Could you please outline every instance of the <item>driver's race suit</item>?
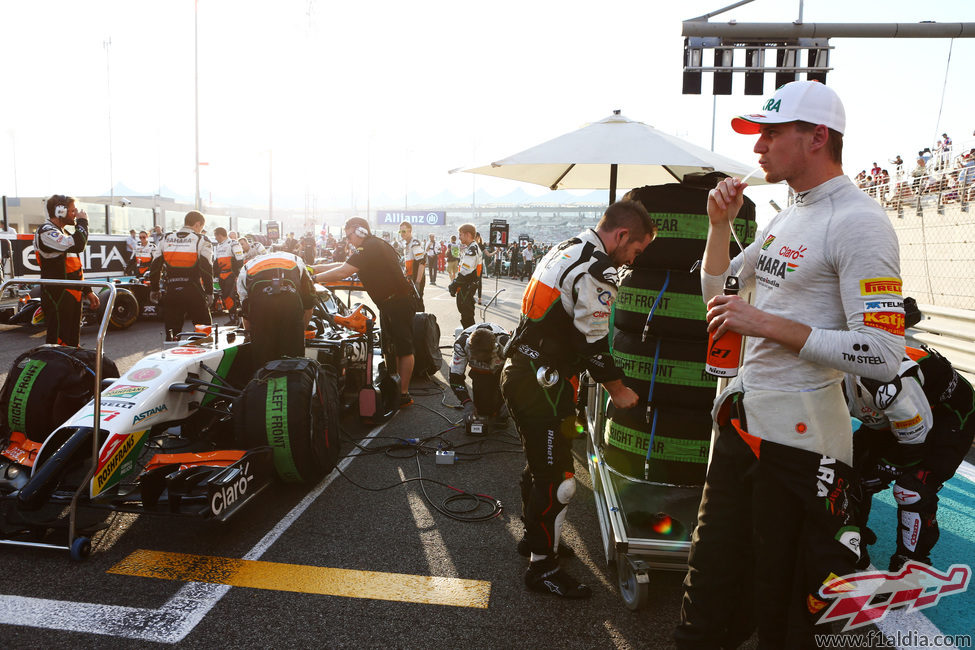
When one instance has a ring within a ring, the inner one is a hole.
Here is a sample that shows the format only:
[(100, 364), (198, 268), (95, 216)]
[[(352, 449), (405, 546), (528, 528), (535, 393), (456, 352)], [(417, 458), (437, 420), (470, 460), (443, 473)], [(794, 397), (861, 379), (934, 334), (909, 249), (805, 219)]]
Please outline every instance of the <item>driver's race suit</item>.
[(136, 246), (134, 253), (134, 257), (136, 265), (136, 275), (141, 278), (150, 270), (151, 262), (157, 247), (151, 240), (144, 244), (140, 243)]
[[(449, 377), (451, 389), (460, 402), (465, 405), (471, 401), (471, 396), (467, 389), (465, 375), (470, 367), (471, 384), (473, 395), (473, 404), (478, 414), (486, 416), (495, 416), (499, 414), (503, 398), (500, 391), (500, 371), (505, 361), (499, 353), (504, 347), (510, 337), (509, 332), (499, 325), (492, 323), (482, 323), (464, 329), (454, 342)], [(478, 361), (470, 357), (470, 337), (477, 329), (487, 329), (494, 335), (497, 342), (495, 354), (489, 363)]]
[(150, 269), (150, 289), (157, 292), (162, 286), (164, 293), (159, 304), (163, 312), (164, 327), (168, 337), (172, 338), (181, 331), (184, 321), (188, 316), (195, 325), (211, 325), (209, 306), (213, 293), (212, 258), (212, 245), (204, 235), (196, 233), (187, 225), (178, 230), (166, 234), (157, 247)]
[[(85, 250), (88, 238), (88, 220), (83, 218), (77, 218), (73, 235), (66, 233), (49, 219), (38, 228), (34, 237), (35, 255), (42, 279), (84, 280), (80, 253)], [(41, 287), (41, 305), (46, 323), (46, 343), (78, 347), (80, 342), (81, 298), (88, 291), (48, 285)]]
[[(565, 507), (571, 495), (574, 469), (571, 451), (572, 440), (579, 435), (576, 426), (575, 394), (578, 386), (577, 374), (585, 368), (597, 383), (620, 379), (625, 375), (614, 363), (608, 344), (609, 311), (617, 293), (617, 273), (598, 235), (590, 229), (552, 248), (538, 264), (523, 295), (520, 322), (505, 350), (507, 358), (502, 373), (502, 392), (523, 444), (527, 460), (521, 481), (523, 515), (530, 552), (540, 555), (556, 554)], [(536, 376), (543, 366), (558, 372), (558, 379), (551, 385), (543, 388)]]
[[(893, 480), (893, 495), (897, 504), (896, 549), (888, 564), (889, 571), (898, 571), (908, 559), (931, 564), (930, 554), (939, 537), (937, 516), (938, 492), (946, 481), (952, 477), (970, 449), (975, 435), (975, 393), (970, 383), (953, 368), (950, 362), (934, 349), (923, 345), (919, 348), (908, 347), (898, 375), (890, 382), (880, 382), (848, 374), (844, 381), (844, 391), (851, 415), (864, 424), (854, 435), (854, 464), (860, 475), (866, 499), (861, 517), (862, 527), (866, 526), (873, 494), (884, 491)], [(860, 565), (865, 568), (870, 562), (864, 547)]]
[(674, 637), (679, 648), (736, 646), (749, 636), (756, 622), (762, 647), (806, 647), (812, 645), (816, 621), (828, 603), (818, 595), (825, 579), (855, 572), (859, 553), (858, 506), (861, 488), (853, 470), (852, 425), (841, 387), (845, 372), (889, 382), (896, 374), (903, 356), (905, 323), (896, 234), (881, 206), (859, 191), (849, 178), (839, 175), (797, 195), (795, 203), (773, 217), (722, 275), (702, 274), (702, 296), (705, 303), (723, 291), (727, 275), (738, 274), (744, 294), (754, 290), (754, 304), (760, 310), (804, 324), (812, 330), (798, 354), (770, 337), (748, 336), (739, 374), (717, 398), (713, 415), (718, 426), (689, 557), (680, 623)]

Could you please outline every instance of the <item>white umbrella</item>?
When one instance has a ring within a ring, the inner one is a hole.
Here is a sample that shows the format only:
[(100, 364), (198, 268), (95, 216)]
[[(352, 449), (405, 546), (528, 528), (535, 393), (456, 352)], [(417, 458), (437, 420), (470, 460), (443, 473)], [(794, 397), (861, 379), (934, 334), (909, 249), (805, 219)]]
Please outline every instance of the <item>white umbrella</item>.
[[(454, 169), (449, 173), (464, 172), (493, 176), (537, 184), (553, 189), (610, 189), (610, 203), (615, 201), (616, 187), (630, 188), (681, 181), (688, 173), (717, 171), (741, 178), (752, 172), (754, 168), (657, 130), (651, 126), (628, 118), (614, 111), (614, 115), (485, 166)], [(750, 180), (750, 185), (765, 184), (763, 176), (758, 174)]]

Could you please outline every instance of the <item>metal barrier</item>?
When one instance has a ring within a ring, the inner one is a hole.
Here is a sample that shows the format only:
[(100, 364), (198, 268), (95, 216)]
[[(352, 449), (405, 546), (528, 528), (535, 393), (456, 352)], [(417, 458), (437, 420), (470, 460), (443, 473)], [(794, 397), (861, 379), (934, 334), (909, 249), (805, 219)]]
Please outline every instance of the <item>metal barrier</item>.
[(975, 383), (975, 311), (931, 305), (919, 305), (922, 315), (922, 320), (907, 332), (908, 343), (922, 343), (932, 346), (947, 357), (955, 368), (971, 382)]

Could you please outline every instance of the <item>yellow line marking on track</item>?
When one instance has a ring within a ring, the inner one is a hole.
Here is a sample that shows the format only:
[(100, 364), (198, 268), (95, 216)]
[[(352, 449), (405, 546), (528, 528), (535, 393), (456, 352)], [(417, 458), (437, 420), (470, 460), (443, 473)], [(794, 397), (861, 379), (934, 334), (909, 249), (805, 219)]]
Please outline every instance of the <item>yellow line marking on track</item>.
[(107, 573), (182, 581), (211, 583), (242, 587), (336, 596), (478, 608), (488, 608), (490, 593), (490, 582), (486, 581), (298, 565), (146, 550), (137, 550), (110, 569)]

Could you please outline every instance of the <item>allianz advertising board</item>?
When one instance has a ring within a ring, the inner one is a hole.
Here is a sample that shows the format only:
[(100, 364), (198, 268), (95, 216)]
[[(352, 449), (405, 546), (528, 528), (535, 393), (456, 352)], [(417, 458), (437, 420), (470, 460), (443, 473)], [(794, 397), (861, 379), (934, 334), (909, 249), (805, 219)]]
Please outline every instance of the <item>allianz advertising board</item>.
[(405, 221), (410, 223), (415, 226), (439, 226), (446, 225), (446, 215), (445, 211), (425, 211), (421, 210), (415, 211), (404, 210), (398, 211), (387, 211), (381, 210), (377, 212), (377, 226), (397, 225)]

